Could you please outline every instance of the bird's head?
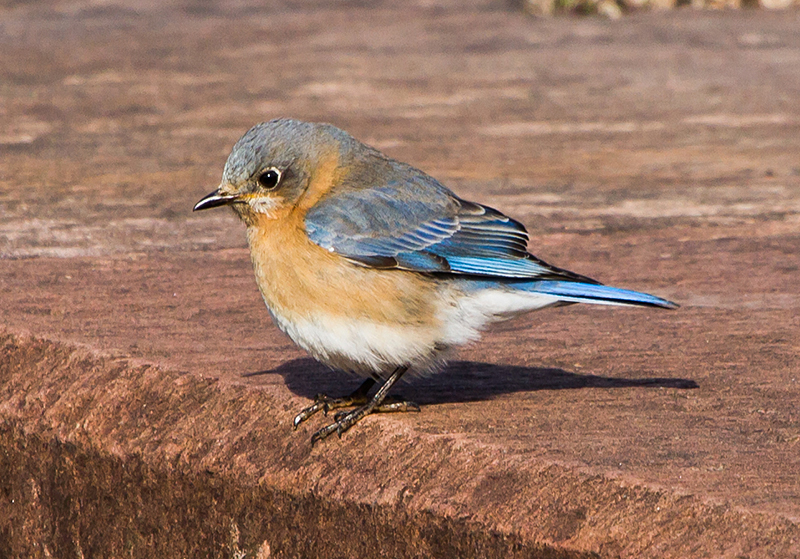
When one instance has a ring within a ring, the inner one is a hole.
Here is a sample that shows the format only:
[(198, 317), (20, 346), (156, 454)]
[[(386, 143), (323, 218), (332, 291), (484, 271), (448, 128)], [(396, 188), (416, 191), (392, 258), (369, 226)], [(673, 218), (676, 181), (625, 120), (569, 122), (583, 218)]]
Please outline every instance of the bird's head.
[(250, 226), (260, 219), (280, 219), (300, 205), (308, 193), (310, 185), (326, 173), (329, 185), (337, 172), (342, 153), (346, 151), (355, 140), (344, 132), (330, 125), (311, 123), (287, 119), (279, 119), (256, 125), (241, 137), (234, 146), (224, 168), (222, 182), (218, 188), (200, 200), (194, 207), (194, 211), (229, 205)]

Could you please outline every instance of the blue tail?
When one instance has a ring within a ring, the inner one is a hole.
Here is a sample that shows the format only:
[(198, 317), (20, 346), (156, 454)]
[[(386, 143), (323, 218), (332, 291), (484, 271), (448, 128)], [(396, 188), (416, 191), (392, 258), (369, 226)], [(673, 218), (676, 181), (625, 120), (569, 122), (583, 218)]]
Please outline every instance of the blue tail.
[(516, 287), (525, 291), (556, 296), (564, 302), (627, 305), (666, 308), (670, 309), (677, 308), (677, 304), (661, 298), (648, 294), (601, 285), (567, 281), (545, 281), (532, 281), (516, 283)]

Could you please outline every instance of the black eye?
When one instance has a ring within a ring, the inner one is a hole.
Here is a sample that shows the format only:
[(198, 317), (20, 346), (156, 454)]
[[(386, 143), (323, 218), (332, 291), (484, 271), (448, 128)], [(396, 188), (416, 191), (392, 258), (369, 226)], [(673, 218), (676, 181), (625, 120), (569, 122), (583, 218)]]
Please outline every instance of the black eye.
[(278, 170), (273, 168), (265, 171), (259, 175), (257, 180), (260, 185), (264, 188), (268, 190), (274, 189), (277, 186), (281, 176)]

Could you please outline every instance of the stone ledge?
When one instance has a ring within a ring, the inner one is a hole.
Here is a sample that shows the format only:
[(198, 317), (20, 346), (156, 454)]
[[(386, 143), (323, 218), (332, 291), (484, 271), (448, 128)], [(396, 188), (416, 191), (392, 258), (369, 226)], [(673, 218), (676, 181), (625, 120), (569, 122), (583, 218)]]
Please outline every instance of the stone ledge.
[(31, 336), (3, 333), (0, 364), (3, 455), (1, 478), (6, 480), (0, 516), (7, 556), (47, 556), (44, 547), (59, 557), (79, 548), (92, 555), (177, 556), (235, 556), (235, 550), (277, 557), (457, 556), (462, 557), (672, 557), (705, 556), (788, 557), (799, 550), (800, 526), (782, 517), (736, 510), (731, 507), (599, 475), (587, 475), (562, 464), (532, 460), (513, 451), (457, 437), (422, 434), (391, 416), (367, 422), (344, 443), (311, 446), (289, 428), (286, 402), (272, 389), (240, 386), (103, 356), (84, 349)]
[[(607, 22), (592, 18), (529, 19), (503, 1), (379, 2), (371, 11), (354, 2), (67, 2), (4, 4), (0, 142), (0, 322), (7, 331), (0, 406), (10, 473), (0, 509), (0, 555), (22, 554), (75, 556), (75, 541), (88, 553), (103, 525), (132, 545), (150, 541), (164, 555), (186, 556), (193, 550), (216, 556), (270, 555), (505, 555), (598, 553), (612, 557), (798, 557), (800, 404), (800, 311), (796, 260), (800, 250), (800, 119), (796, 68), (800, 51), (796, 12), (675, 10)], [(316, 365), (275, 329), (257, 293), (240, 225), (228, 215), (191, 215), (191, 206), (215, 186), (232, 143), (253, 123), (278, 116), (328, 121), (441, 179), (461, 196), (494, 206), (526, 223), (536, 255), (604, 282), (660, 294), (683, 305), (671, 313), (572, 307), (539, 313), (498, 325), (441, 374), (405, 385), (398, 392), (424, 405), (422, 414), (368, 419), (341, 439), (310, 450), (307, 438), (323, 419), (292, 433), (289, 420), (319, 390), (342, 394), (354, 380)], [(19, 506), (35, 498), (54, 501), (73, 508)], [(128, 484), (126, 472), (146, 470), (153, 478)], [(268, 530), (273, 513), (296, 531)], [(319, 511), (292, 512), (291, 498)], [(64, 456), (82, 467), (69, 475)], [(214, 516), (214, 498), (225, 515)]]

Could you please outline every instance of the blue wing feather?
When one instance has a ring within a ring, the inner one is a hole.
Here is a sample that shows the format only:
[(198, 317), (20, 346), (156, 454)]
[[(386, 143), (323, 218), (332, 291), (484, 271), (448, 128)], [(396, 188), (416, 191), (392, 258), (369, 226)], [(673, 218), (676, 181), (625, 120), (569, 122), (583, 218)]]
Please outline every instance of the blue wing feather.
[(461, 200), (436, 180), (408, 166), (395, 162), (388, 162), (398, 178), (366, 188), (344, 183), (322, 198), (306, 215), (305, 224), (308, 237), (318, 245), (365, 266), (384, 268), (396, 268), (418, 272), (528, 279), (558, 279), (596, 283), (592, 280), (548, 265), (527, 252), (528, 234), (522, 224), (489, 207)]

